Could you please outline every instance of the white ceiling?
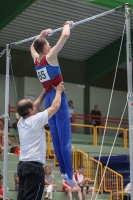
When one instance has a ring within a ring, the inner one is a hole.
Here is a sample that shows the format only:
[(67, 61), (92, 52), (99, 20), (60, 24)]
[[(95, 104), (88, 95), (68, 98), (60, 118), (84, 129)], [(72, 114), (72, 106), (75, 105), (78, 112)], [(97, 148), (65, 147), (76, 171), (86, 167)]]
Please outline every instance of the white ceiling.
[[(70, 20), (75, 22), (98, 14), (107, 11), (107, 9), (90, 4), (82, 1), (76, 0), (42, 0), (37, 2), (33, 4), (22, 13), (15, 19), (4, 28), (0, 33), (0, 46), (5, 47), (6, 44), (14, 42), (34, 36), (39, 34), (41, 30), (48, 28), (56, 29), (57, 28), (62, 27), (65, 21)], [(77, 60), (84, 60), (97, 52), (117, 39), (122, 36), (123, 29), (125, 20), (125, 17), (123, 12), (118, 11), (109, 15), (87, 22), (77, 26), (71, 30), (71, 35), (67, 42), (59, 54), (60, 58), (61, 57)], [(59, 32), (48, 38), (48, 39), (52, 47), (56, 42), (61, 34)], [(16, 46), (15, 48), (24, 50), (29, 51), (30, 46), (31, 42), (29, 42)], [(133, 30), (133, 19), (131, 22), (131, 27)]]

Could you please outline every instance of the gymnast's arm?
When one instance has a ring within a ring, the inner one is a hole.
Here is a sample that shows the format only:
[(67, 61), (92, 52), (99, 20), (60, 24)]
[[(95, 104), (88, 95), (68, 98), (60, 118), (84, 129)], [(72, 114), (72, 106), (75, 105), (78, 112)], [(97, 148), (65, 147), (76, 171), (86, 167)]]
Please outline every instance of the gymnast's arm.
[(73, 22), (67, 21), (64, 25), (64, 27), (62, 31), (61, 37), (60, 38), (56, 44), (50, 51), (47, 55), (47, 59), (49, 62), (54, 59), (55, 59), (58, 53), (63, 47), (68, 38), (69, 38), (70, 34), (70, 26), (71, 26)]
[(49, 34), (52, 33), (52, 29), (45, 29), (47, 30), (43, 30), (40, 34), (39, 36), (38, 34), (38, 36), (33, 42), (30, 48), (31, 54), (34, 61), (35, 62), (39, 57), (39, 55), (36, 51), (34, 47), (34, 44), (35, 40), (36, 40), (41, 37), (44, 37)]
[[(34, 64), (35, 62), (39, 57), (39, 55), (34, 48), (34, 42), (33, 42), (30, 48), (31, 54), (34, 61)], [(39, 35), (37, 38), (39, 38), (41, 36)], [(34, 41), (35, 41), (35, 40), (34, 39)]]
[(60, 107), (61, 101), (61, 95), (62, 93), (65, 89), (62, 81), (55, 89), (56, 89), (56, 94), (51, 106), (47, 109), (48, 113), (48, 119), (49, 119), (57, 112)]

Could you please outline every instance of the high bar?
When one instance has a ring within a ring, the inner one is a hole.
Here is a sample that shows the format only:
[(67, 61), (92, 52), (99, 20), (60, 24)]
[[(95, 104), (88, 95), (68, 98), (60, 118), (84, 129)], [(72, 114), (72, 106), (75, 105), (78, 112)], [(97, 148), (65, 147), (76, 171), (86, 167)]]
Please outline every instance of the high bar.
[[(87, 22), (100, 17), (104, 16), (108, 14), (110, 14), (117, 11), (124, 9), (125, 5), (123, 5), (121, 6), (114, 8), (116, 9), (112, 9), (108, 11), (104, 12), (94, 16), (81, 20), (77, 22), (73, 23), (73, 27), (74, 26)], [(37, 35), (32, 37), (16, 42), (12, 43), (8, 46), (10, 46), (10, 48), (19, 44), (25, 43), (26, 42), (31, 41), (37, 38), (39, 36)], [(63, 30), (63, 27), (62, 27), (52, 30), (52, 34), (48, 34), (47, 36), (51, 36), (55, 33), (59, 31)]]

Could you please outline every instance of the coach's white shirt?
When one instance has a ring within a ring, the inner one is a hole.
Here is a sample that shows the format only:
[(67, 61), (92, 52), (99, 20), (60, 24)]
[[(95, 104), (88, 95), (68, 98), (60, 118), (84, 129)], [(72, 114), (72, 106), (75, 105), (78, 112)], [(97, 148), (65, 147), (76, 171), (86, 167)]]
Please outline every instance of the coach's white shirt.
[(22, 161), (32, 161), (41, 162), (39, 163), (45, 164), (46, 154), (46, 136), (44, 130), (44, 125), (48, 123), (48, 113), (46, 109), (45, 111), (37, 113), (37, 114), (24, 119), (21, 117), (17, 125), (20, 139), (20, 156), (19, 160)]

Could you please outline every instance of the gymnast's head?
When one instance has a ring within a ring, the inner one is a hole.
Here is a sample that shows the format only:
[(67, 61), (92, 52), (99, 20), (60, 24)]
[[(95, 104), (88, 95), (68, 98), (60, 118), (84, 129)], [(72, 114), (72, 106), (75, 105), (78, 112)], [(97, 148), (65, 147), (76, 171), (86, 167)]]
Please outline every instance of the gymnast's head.
[(34, 47), (35, 51), (39, 54), (45, 54), (46, 56), (47, 52), (48, 54), (51, 48), (48, 41), (46, 39), (46, 37), (45, 39), (42, 35), (42, 37), (40, 37), (35, 40), (33, 46), (34, 44)]
[(26, 118), (34, 114), (33, 107), (33, 101), (29, 99), (23, 99), (19, 101), (17, 107), (17, 111), (21, 117)]

